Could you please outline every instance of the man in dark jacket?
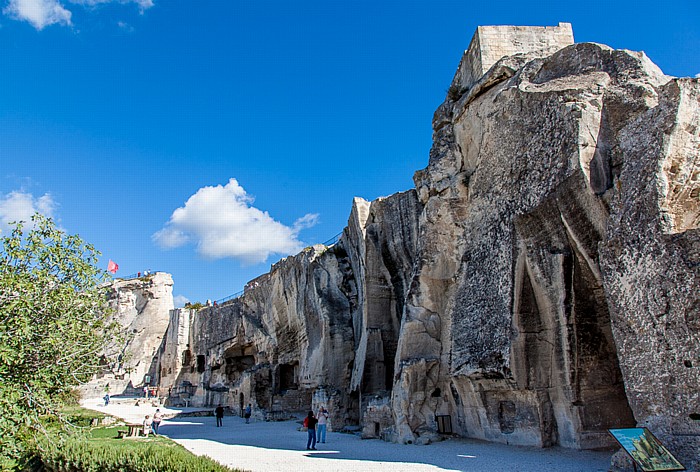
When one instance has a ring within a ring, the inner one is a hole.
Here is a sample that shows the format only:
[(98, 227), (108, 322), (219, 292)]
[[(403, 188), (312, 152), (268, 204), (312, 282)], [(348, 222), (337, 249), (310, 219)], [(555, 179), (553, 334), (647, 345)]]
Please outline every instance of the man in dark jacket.
[(218, 427), (222, 426), (222, 422), (224, 414), (224, 409), (220, 403), (215, 410), (216, 419), (217, 427)]

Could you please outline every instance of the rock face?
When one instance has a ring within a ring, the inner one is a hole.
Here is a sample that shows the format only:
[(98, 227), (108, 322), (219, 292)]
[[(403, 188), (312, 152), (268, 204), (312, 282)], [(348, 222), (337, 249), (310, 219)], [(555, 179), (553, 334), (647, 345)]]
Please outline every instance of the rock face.
[(123, 327), (124, 339), (111, 346), (110, 357), (120, 359), (115, 365), (106, 366), (105, 373), (81, 388), (86, 395), (103, 394), (107, 384), (111, 394), (133, 393), (142, 389), (145, 383), (155, 384), (157, 373), (157, 362), (164, 334), (170, 323), (170, 313), (174, 307), (172, 292), (173, 282), (171, 274), (156, 272), (142, 277), (127, 279), (116, 279), (109, 289), (108, 297), (114, 310), (114, 320)]
[(258, 416), (328, 406), (331, 414), (330, 429), (357, 424), (365, 436), (404, 442), (427, 443), (446, 427), (460, 435), (511, 444), (589, 448), (612, 445), (607, 428), (646, 425), (691, 469), (698, 468), (700, 395), (700, 232), (700, 81), (667, 77), (642, 53), (618, 50), (597, 44), (574, 44), (570, 24), (549, 28), (480, 27), (462, 59), (445, 101), (433, 116), (434, 140), (427, 168), (414, 174), (415, 189), (371, 202), (355, 199), (344, 235), (333, 246), (313, 246), (274, 265), (269, 273), (249, 283), (242, 297), (194, 312), (174, 311), (159, 361), (161, 386), (171, 386), (195, 404), (223, 404), (239, 408), (251, 402)]

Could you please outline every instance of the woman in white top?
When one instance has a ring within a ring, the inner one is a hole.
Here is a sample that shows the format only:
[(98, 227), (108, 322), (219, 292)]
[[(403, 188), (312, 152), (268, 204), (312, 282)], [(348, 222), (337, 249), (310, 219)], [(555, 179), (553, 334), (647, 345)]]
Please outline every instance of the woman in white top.
[(317, 431), (317, 441), (321, 443), (325, 443), (326, 439), (327, 421), (329, 416), (328, 412), (322, 405), (317, 416), (318, 422), (316, 429)]

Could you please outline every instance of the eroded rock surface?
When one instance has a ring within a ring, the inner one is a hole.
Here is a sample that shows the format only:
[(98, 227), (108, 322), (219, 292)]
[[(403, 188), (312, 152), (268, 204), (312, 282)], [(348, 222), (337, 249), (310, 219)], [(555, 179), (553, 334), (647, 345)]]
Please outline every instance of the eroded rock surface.
[(148, 275), (127, 279), (115, 279), (108, 291), (109, 302), (114, 311), (114, 320), (124, 327), (122, 339), (117, 340), (109, 347), (108, 358), (116, 361), (105, 365), (104, 373), (81, 388), (85, 394), (93, 395), (98, 394), (103, 395), (107, 390), (112, 394), (140, 392), (145, 384), (155, 385), (157, 380), (157, 364), (164, 335), (170, 323), (170, 313), (174, 307), (172, 292), (173, 282), (171, 274), (156, 272)]
[(456, 434), (511, 444), (589, 448), (612, 445), (607, 428), (647, 425), (691, 470), (698, 467), (700, 423), (690, 417), (700, 413), (700, 298), (697, 290), (700, 271), (700, 81), (667, 77), (643, 54), (590, 43), (574, 44), (569, 24), (551, 28), (481, 27), (461, 62), (446, 99), (433, 116), (434, 140), (427, 167), (414, 175), (415, 189), (371, 202), (355, 198), (347, 227), (336, 245), (311, 247), (274, 265), (270, 273), (250, 282), (241, 298), (194, 312), (174, 311), (160, 360), (161, 386), (188, 387), (187, 400), (208, 405), (223, 403), (237, 410), (251, 402), (257, 415), (273, 417), (281, 412), (329, 406), (331, 430), (357, 424), (364, 436), (421, 444), (434, 440), (439, 429), (450, 427)]

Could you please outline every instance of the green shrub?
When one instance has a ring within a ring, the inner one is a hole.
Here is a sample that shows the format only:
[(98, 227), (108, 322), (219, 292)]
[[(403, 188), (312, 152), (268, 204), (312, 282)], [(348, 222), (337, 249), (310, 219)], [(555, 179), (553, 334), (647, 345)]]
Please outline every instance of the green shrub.
[(206, 457), (195, 456), (179, 445), (163, 437), (147, 439), (95, 439), (73, 438), (63, 441), (54, 438), (40, 441), (38, 456), (29, 466), (30, 470), (38, 471), (63, 472), (83, 471), (88, 472), (120, 472), (124, 471), (135, 472), (230, 472), (234, 470), (223, 466)]

